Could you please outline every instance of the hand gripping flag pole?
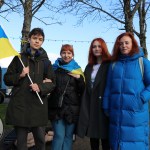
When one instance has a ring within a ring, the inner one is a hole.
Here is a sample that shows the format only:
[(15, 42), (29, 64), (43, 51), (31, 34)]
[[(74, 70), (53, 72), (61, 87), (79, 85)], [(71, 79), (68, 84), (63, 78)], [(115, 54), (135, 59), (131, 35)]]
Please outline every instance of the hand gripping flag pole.
[[(43, 103), (43, 102), (38, 92), (36, 90), (36, 93), (41, 103), (42, 105)], [(29, 74), (27, 74), (28, 77), (31, 83), (32, 85), (33, 83), (33, 82)], [(19, 58), (19, 59), (23, 67), (25, 67), (20, 57)]]
[[(23, 67), (25, 67), (20, 57), (20, 54), (14, 49), (9, 41), (9, 40), (4, 31), (2, 27), (1, 26), (0, 24), (0, 59), (6, 58), (12, 56), (18, 56), (19, 59)], [(36, 93), (41, 103), (42, 105), (43, 103), (43, 102), (38, 92), (36, 90)], [(27, 74), (28, 77), (31, 83), (32, 85), (33, 83), (33, 82), (29, 74)]]

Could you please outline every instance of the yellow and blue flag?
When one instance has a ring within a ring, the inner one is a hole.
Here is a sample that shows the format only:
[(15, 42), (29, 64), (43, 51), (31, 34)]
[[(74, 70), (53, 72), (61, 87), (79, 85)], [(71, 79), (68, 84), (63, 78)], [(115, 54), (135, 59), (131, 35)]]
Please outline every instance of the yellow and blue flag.
[(67, 64), (60, 65), (59, 61), (60, 63), (62, 60), (62, 58), (58, 58), (53, 65), (53, 69), (55, 70), (59, 68), (61, 68), (65, 70), (66, 70), (71, 73), (76, 74), (82, 75), (85, 80), (84, 74), (81, 68), (75, 60), (73, 59)]
[(0, 59), (1, 59), (12, 56), (19, 56), (20, 54), (14, 49), (9, 41), (9, 40), (4, 31), (2, 27), (1, 26), (0, 24)]

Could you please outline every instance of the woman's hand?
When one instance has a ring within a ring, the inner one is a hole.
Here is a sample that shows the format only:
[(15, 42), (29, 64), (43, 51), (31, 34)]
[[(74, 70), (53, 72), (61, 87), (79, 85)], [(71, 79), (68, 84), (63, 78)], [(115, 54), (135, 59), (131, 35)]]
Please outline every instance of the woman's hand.
[(43, 81), (43, 83), (50, 82), (52, 82), (52, 80), (47, 78), (46, 77)]
[(67, 73), (70, 75), (78, 79), (80, 78), (80, 75), (79, 74)]

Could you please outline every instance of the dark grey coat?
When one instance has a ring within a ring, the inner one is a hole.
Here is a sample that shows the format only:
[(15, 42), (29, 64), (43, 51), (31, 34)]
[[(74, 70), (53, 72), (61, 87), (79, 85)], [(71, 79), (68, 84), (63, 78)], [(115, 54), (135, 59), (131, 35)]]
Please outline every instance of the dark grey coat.
[(91, 80), (92, 66), (88, 65), (86, 66), (84, 74), (85, 74), (86, 86), (86, 87), (82, 100), (79, 119), (77, 129), (77, 135), (81, 137), (87, 136), (91, 138), (100, 138), (104, 139), (108, 137), (108, 119), (105, 115), (102, 109), (102, 103), (103, 99), (102, 99), (104, 92), (106, 79), (107, 75), (107, 71), (109, 66), (109, 63), (102, 63), (98, 71), (94, 82), (93, 89), (91, 89)]
[(44, 75), (44, 59), (48, 59), (47, 55), (44, 49), (40, 49), (40, 51), (37, 56), (36, 55), (33, 59), (28, 52), (21, 53), (21, 57), (25, 65), (25, 66), (29, 65), (30, 73), (29, 73), (33, 83), (37, 83), (40, 89), (40, 93), (39, 94), (41, 97), (44, 104), (41, 104), (41, 103), (36, 94), (36, 93), (31, 90), (30, 85), (31, 84), (28, 77), (27, 76), (23, 78), (19, 79), (19, 76), (22, 71), (22, 66), (18, 58), (19, 57), (15, 57), (9, 66), (4, 78), (5, 83), (9, 86), (13, 86), (12, 93), (9, 104), (8, 105), (6, 116), (6, 123), (11, 125), (23, 127), (31, 127), (44, 126), (47, 124), (48, 120), (48, 112), (47, 99), (46, 95), (54, 89), (55, 85), (55, 77), (50, 61), (49, 62), (47, 69), (47, 78), (51, 79), (54, 82), (50, 83), (43, 83)]

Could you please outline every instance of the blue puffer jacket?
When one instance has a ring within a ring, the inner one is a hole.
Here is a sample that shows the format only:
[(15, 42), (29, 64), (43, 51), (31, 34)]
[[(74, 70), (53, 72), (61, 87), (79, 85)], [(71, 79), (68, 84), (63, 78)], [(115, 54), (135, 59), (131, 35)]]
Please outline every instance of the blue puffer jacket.
[(143, 77), (141, 72), (138, 58), (143, 56), (143, 52), (140, 51), (139, 53), (132, 56), (120, 56), (118, 61), (113, 64), (111, 64), (109, 69), (106, 87), (103, 100), (103, 107), (105, 111), (109, 114), (110, 120), (110, 143), (112, 150), (149, 150), (148, 140), (149, 136), (149, 117), (148, 102), (150, 99), (150, 61), (143, 57), (144, 70)]

